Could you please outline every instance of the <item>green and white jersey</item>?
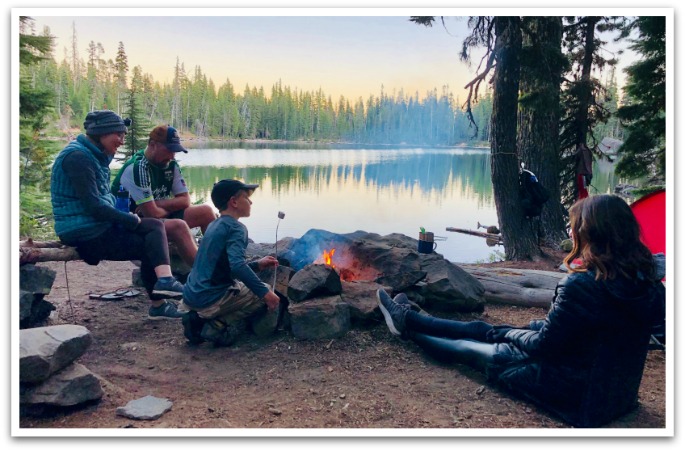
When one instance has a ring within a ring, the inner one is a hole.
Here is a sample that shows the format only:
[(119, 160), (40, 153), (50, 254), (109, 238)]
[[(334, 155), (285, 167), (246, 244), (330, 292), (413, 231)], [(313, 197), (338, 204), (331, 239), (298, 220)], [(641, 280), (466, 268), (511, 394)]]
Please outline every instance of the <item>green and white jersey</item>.
[(180, 170), (178, 163), (173, 159), (166, 168), (162, 169), (150, 163), (144, 156), (144, 149), (132, 156), (124, 165), (119, 172), (110, 189), (115, 196), (121, 186), (127, 190), (131, 199), (131, 211), (135, 210), (136, 206), (154, 200), (167, 199), (188, 191), (187, 187)]

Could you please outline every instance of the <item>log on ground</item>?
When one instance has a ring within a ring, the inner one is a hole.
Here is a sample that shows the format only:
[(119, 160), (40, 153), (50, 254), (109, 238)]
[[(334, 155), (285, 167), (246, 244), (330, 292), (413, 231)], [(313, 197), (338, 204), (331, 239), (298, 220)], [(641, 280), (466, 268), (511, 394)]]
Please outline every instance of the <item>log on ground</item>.
[(36, 246), (20, 246), (20, 265), (31, 263), (54, 261), (63, 261), (80, 260), (81, 258), (75, 248), (73, 247), (62, 245), (58, 246), (49, 246), (41, 245), (47, 242), (35, 242), (40, 244)]
[(475, 265), (461, 265), (459, 266), (480, 281), (485, 288), (485, 298), (487, 302), (532, 307), (548, 308), (552, 302), (557, 284), (566, 274), (561, 272), (507, 268), (486, 268)]
[[(20, 265), (43, 262), (56, 261), (69, 261), (82, 259), (75, 248), (64, 244), (58, 241), (35, 241), (29, 239), (24, 241), (20, 241)], [(169, 254), (172, 259), (172, 264), (174, 267), (179, 266), (183, 266), (185, 274), (190, 271), (190, 267), (186, 265), (178, 258), (179, 254), (177, 248), (174, 243), (169, 243)], [(177, 263), (173, 260), (179, 260)]]

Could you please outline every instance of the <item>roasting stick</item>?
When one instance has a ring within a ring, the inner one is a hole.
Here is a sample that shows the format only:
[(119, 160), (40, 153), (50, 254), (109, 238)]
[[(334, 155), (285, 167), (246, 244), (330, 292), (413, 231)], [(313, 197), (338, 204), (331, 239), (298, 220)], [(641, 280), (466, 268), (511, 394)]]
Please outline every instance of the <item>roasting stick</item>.
[[(277, 258), (277, 254), (278, 232), (278, 228), (280, 224), (280, 220), (285, 218), (285, 213), (280, 211), (278, 213), (278, 220), (276, 230), (275, 254), (275, 256), (276, 260)], [(273, 283), (272, 286), (274, 292), (275, 292), (277, 276), (277, 272), (278, 266), (275, 266), (274, 269)]]

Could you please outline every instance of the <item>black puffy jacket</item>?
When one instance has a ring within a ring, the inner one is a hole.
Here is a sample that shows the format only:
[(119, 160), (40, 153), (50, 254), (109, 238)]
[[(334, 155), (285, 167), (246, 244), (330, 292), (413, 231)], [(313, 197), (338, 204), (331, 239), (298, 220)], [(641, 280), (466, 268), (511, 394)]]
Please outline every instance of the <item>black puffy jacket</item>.
[(515, 354), (523, 353), (529, 357), (515, 364), (505, 364), (491, 368), (489, 374), (508, 389), (554, 412), (572, 425), (582, 427), (598, 427), (627, 412), (637, 405), (637, 396), (648, 348), (652, 326), (664, 318), (665, 290), (661, 281), (617, 279), (597, 282), (593, 272), (571, 274), (559, 282), (550, 311), (544, 320), (531, 323), (531, 329), (514, 329), (505, 335), (509, 343), (500, 345), (505, 352), (507, 347)]

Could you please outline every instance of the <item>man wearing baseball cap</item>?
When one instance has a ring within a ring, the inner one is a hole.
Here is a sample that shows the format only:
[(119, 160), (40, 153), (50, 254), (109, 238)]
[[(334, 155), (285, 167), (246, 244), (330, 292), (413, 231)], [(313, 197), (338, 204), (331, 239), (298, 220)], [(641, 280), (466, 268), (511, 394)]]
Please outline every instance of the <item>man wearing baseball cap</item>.
[(204, 341), (213, 342), (215, 346), (230, 346), (242, 330), (244, 322), (250, 323), (255, 331), (271, 332), (270, 326), (276, 327), (273, 317), (277, 318), (280, 298), (268, 285), (262, 282), (254, 272), (279, 265), (274, 256), (266, 256), (257, 261), (246, 263), (246, 249), (248, 242), (248, 229), (238, 219), (250, 216), (252, 202), (249, 197), (258, 185), (246, 184), (238, 180), (225, 179), (216, 183), (212, 189), (211, 200), (222, 216), (210, 224), (201, 242), (196, 261), (189, 275), (183, 291), (184, 306), (191, 310), (183, 316), (184, 334), (191, 344), (198, 344)]
[(215, 219), (215, 214), (210, 205), (191, 205), (189, 193), (178, 163), (174, 160), (178, 152), (188, 153), (181, 144), (179, 134), (175, 128), (167, 125), (159, 125), (151, 131), (146, 149), (137, 152), (124, 164), (111, 186), (112, 193), (116, 195), (121, 190), (128, 191), (131, 201), (131, 210), (142, 217), (162, 219), (170, 242), (175, 243), (181, 257), (190, 267), (193, 263), (198, 249), (190, 228), (198, 227), (205, 232), (209, 223)]

